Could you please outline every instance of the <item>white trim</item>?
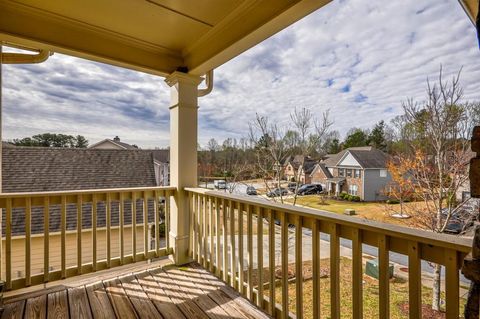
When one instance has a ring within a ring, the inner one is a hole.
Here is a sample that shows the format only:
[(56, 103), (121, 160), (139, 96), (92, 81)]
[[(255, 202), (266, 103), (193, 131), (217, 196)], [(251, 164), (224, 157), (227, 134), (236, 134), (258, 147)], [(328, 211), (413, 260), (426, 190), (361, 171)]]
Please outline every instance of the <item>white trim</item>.
[(123, 149), (128, 149), (125, 146), (118, 144), (114, 141), (110, 139), (105, 139), (103, 140), (98, 142), (92, 145), (88, 146), (88, 148), (93, 148), (103, 143), (108, 142), (109, 142)]

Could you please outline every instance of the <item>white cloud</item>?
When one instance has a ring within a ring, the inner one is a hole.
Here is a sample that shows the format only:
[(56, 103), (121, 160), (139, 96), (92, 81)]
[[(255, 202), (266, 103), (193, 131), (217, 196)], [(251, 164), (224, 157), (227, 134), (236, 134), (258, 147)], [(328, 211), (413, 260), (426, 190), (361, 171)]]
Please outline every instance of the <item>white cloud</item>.
[[(217, 69), (215, 90), (208, 96), (200, 99), (199, 130), (200, 141), (203, 145), (212, 137), (222, 140), (228, 137), (246, 136), (248, 124), (257, 112), (279, 123), (288, 124), (288, 115), (293, 107), (306, 107), (318, 114), (330, 107), (335, 121), (335, 127), (343, 133), (353, 126), (366, 128), (383, 119), (388, 120), (401, 112), (401, 101), (411, 97), (421, 100), (424, 96), (426, 78), (436, 78), (441, 63), (448, 78), (463, 66), (462, 79), (466, 99), (479, 101), (480, 57), (474, 28), (456, 1), (446, 0), (417, 0), (389, 1), (339, 0), (333, 2)], [(124, 140), (146, 147), (168, 146), (168, 89), (161, 78), (55, 54), (47, 63), (36, 66), (6, 66), (4, 78), (5, 119), (4, 132), (6, 138), (20, 137), (47, 131), (86, 135), (92, 142), (119, 134)]]

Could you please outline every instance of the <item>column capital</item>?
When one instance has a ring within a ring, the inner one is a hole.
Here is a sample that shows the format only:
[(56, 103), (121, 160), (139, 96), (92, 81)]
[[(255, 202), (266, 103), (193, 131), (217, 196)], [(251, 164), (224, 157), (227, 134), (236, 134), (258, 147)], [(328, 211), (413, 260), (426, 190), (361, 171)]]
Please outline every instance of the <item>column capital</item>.
[(197, 86), (204, 80), (204, 78), (200, 76), (192, 75), (185, 73), (177, 71), (175, 71), (167, 77), (165, 78), (165, 82), (171, 87), (172, 87), (179, 83), (191, 84)]

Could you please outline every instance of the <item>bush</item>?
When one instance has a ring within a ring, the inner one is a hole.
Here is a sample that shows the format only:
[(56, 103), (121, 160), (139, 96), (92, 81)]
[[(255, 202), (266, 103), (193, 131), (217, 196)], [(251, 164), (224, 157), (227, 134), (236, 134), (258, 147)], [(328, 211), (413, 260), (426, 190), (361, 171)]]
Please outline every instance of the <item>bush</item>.
[(361, 202), (359, 201), (361, 200), (359, 196), (351, 196), (351, 201), (357, 202)]
[(347, 196), (350, 196), (345, 192), (341, 192), (343, 193), (340, 193), (339, 197), (342, 199), (347, 199)]
[(396, 204), (399, 204), (399, 201), (395, 199), (390, 199), (385, 202), (390, 205)]

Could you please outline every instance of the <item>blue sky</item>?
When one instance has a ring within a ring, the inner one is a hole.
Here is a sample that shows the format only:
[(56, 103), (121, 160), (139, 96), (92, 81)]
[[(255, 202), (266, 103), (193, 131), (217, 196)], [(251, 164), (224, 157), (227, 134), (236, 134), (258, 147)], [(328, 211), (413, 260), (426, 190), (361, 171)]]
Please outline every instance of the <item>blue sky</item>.
[[(319, 114), (329, 108), (337, 130), (344, 134), (351, 127), (367, 128), (381, 120), (388, 120), (401, 113), (401, 101), (411, 97), (420, 101), (424, 98), (426, 78), (435, 79), (442, 64), (445, 76), (450, 77), (463, 67), (461, 79), (465, 94), (465, 100), (480, 100), (480, 57), (474, 28), (456, 0), (336, 0), (307, 17), (215, 70), (215, 87), (213, 92), (199, 101), (199, 138), (202, 145), (213, 137), (220, 141), (228, 137), (239, 138), (247, 136), (248, 124), (257, 112), (282, 125), (287, 125), (290, 111), (295, 107), (305, 107)], [(47, 132), (85, 135), (92, 144), (101, 139), (118, 135), (125, 141), (147, 148), (169, 146), (169, 90), (162, 78), (66, 56), (57, 53), (45, 63), (38, 65), (4, 65), (4, 138), (11, 139)]]

